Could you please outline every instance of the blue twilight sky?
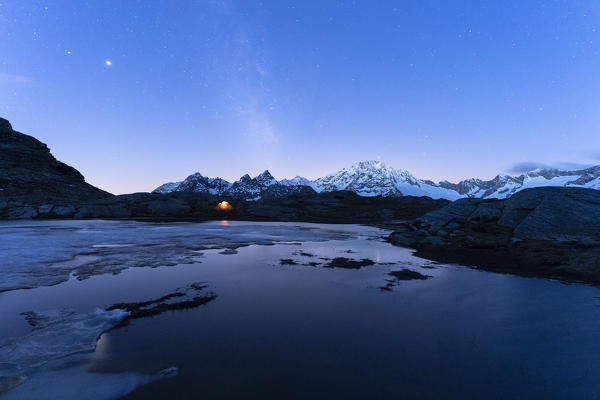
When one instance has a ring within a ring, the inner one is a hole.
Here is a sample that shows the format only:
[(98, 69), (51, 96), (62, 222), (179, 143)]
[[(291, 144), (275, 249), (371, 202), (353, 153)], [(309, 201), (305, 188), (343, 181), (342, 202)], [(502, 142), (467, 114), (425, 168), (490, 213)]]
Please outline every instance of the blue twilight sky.
[(515, 172), (541, 165), (574, 166), (600, 163), (600, 1), (579, 1), (426, 1), (307, 1), (122, 1), (56, 1), (0, 0), (0, 116), (10, 119), (14, 128), (46, 142), (56, 157), (80, 170), (92, 184), (115, 193), (151, 190), (163, 182), (183, 179), (192, 172), (234, 180), (247, 172), (254, 175), (268, 168), (277, 179), (299, 175), (314, 178), (362, 160), (377, 159), (426, 179), (455, 181), (470, 177), (491, 178), (500, 172)]

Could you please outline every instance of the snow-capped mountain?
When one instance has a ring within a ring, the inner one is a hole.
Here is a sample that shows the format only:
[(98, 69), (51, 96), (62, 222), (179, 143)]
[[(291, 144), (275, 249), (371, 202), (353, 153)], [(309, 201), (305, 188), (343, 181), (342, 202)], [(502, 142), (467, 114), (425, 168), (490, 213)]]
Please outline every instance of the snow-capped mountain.
[(209, 178), (204, 176), (199, 173), (195, 173), (187, 177), (184, 181), (167, 183), (160, 186), (152, 192), (156, 193), (185, 192), (192, 192), (216, 195), (223, 195), (247, 199), (259, 198), (260, 193), (272, 185), (278, 184), (267, 169), (263, 173), (253, 178), (246, 174), (233, 184), (221, 178)]
[(421, 196), (426, 196), (434, 198), (446, 198), (452, 200), (462, 197), (456, 191), (443, 188), (430, 182), (417, 179), (406, 170), (396, 170), (379, 161), (363, 161), (314, 181), (314, 188), (319, 192), (325, 191), (344, 190), (352, 191), (362, 196), (400, 196), (404, 195)]
[(396, 170), (378, 161), (365, 161), (313, 181), (299, 176), (291, 179), (284, 179), (278, 182), (267, 170), (252, 179), (248, 174), (232, 184), (220, 178), (207, 178), (198, 173), (191, 175), (182, 182), (166, 183), (153, 192), (164, 193), (176, 191), (195, 192), (225, 195), (252, 200), (260, 198), (263, 194), (267, 197), (281, 197), (296, 193), (326, 192), (340, 190), (350, 190), (362, 196), (426, 196), (436, 199), (441, 198), (453, 200), (463, 197), (486, 198), (506, 198), (523, 189), (544, 186), (567, 186), (591, 188), (600, 190), (600, 166), (574, 171), (564, 171), (553, 169), (537, 169), (518, 176), (513, 176), (502, 174), (488, 181), (473, 178), (456, 183), (444, 181), (437, 184), (431, 181), (418, 179), (405, 170)]
[(312, 188), (315, 189), (315, 184), (311, 181), (306, 178), (298, 176), (295, 177), (289, 180), (288, 179), (284, 179), (278, 182), (280, 185), (287, 186), (307, 186)]
[(214, 195), (221, 194), (231, 187), (232, 184), (220, 178), (209, 178), (204, 176), (199, 173), (194, 173), (186, 178), (184, 181), (167, 183), (160, 186), (152, 192), (159, 193), (167, 193), (176, 191), (187, 192), (194, 192), (212, 194)]
[(488, 181), (484, 181), (477, 179), (471, 179), (463, 181), (457, 184), (453, 184), (448, 182), (440, 182), (441, 186), (455, 190), (463, 197), (490, 198), (506, 198), (523, 189), (546, 186), (581, 187), (600, 190), (600, 166), (597, 166), (581, 170), (567, 171), (563, 171), (555, 169), (537, 169), (518, 176), (498, 175), (493, 179)]
[(229, 189), (222, 194), (225, 194), (234, 197), (248, 199), (253, 199), (260, 198), (260, 193), (272, 185), (277, 184), (277, 182), (267, 169), (264, 172), (252, 179), (247, 173), (239, 180), (233, 183)]

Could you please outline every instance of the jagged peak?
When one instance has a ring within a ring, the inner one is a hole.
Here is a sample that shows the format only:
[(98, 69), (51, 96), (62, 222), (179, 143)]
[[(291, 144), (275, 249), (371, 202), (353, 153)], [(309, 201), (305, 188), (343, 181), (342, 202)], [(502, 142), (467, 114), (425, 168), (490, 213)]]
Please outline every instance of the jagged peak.
[(492, 180), (506, 180), (513, 179), (515, 178), (507, 174), (499, 174)]
[(255, 177), (258, 178), (263, 178), (274, 179), (274, 178), (271, 173), (270, 173), (268, 169), (267, 169), (260, 174)]

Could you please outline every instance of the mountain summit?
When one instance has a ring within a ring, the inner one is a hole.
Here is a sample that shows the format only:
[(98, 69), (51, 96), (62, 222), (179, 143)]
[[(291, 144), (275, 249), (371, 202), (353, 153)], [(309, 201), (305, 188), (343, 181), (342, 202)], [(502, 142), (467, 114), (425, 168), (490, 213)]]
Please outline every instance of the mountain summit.
[(294, 178), (277, 181), (268, 170), (253, 178), (247, 174), (232, 184), (220, 178), (206, 178), (198, 173), (191, 175), (183, 181), (161, 185), (155, 192), (164, 193), (176, 191), (209, 193), (247, 199), (258, 199), (267, 188), (274, 186), (268, 193), (293, 193), (292, 188), (309, 188), (317, 192), (326, 192), (342, 190), (352, 191), (362, 196), (382, 196), (386, 197), (409, 196), (427, 196), (432, 198), (454, 200), (465, 197), (480, 198), (506, 198), (526, 188), (549, 186), (582, 187), (596, 189), (600, 189), (600, 166), (574, 171), (563, 171), (555, 169), (537, 169), (518, 176), (501, 174), (488, 181), (473, 178), (454, 183), (443, 181), (437, 183), (416, 178), (408, 171), (395, 169), (380, 161), (362, 161), (342, 170), (312, 181), (299, 175)]

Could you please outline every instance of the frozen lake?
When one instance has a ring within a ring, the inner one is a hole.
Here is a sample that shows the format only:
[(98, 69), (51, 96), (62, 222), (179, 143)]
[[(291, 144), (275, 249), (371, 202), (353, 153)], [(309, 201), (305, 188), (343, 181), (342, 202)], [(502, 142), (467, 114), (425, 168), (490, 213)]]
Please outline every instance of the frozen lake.
[[(144, 399), (151, 398), (497, 398), (596, 398), (600, 396), (600, 292), (597, 287), (484, 272), (458, 266), (435, 264), (413, 256), (411, 251), (384, 243), (385, 231), (366, 226), (287, 223), (218, 222), (157, 224), (123, 221), (0, 222), (0, 378), (0, 398)], [(111, 305), (154, 300), (176, 292), (192, 296), (211, 294), (217, 297), (197, 307), (166, 311), (122, 323), (129, 314)], [(372, 260), (374, 264), (358, 269), (326, 268), (335, 257)], [(426, 280), (395, 281), (388, 273), (406, 268), (432, 277)]]

